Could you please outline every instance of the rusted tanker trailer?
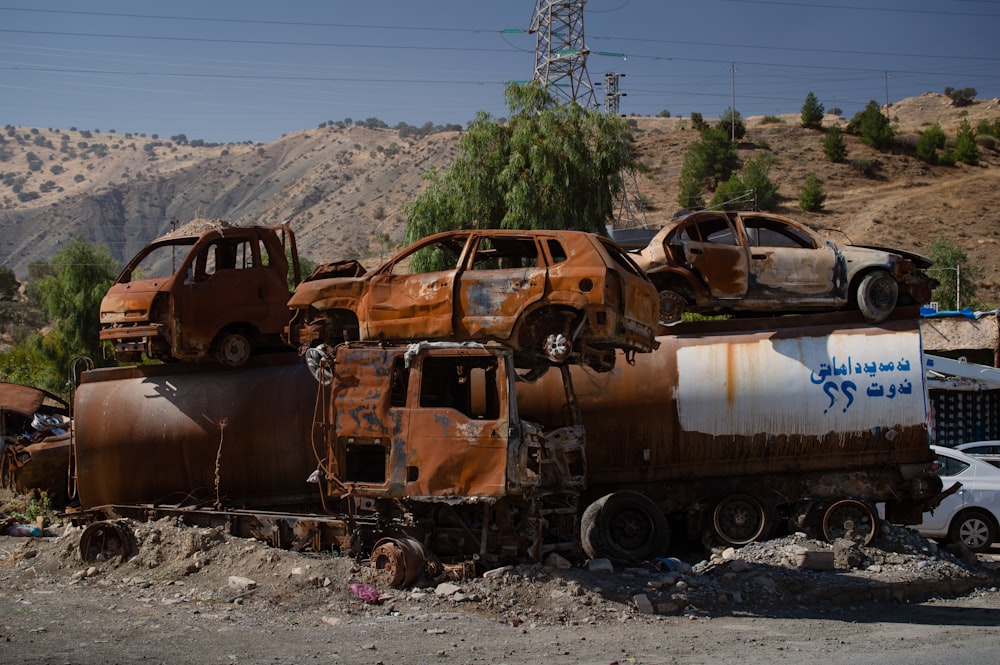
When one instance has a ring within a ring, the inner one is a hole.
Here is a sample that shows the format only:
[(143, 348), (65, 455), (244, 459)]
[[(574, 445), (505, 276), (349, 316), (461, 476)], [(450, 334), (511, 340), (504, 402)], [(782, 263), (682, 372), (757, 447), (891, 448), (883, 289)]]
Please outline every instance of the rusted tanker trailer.
[(658, 338), (661, 348), (603, 374), (574, 366), (542, 375), (515, 369), (510, 349), (490, 345), (345, 343), (333, 349), (309, 349), (305, 363), (294, 354), (257, 357), (241, 369), (168, 366), (89, 371), (77, 392), (76, 437), (81, 503), (97, 517), (160, 515), (171, 504), (193, 523), (231, 525), (241, 535), (265, 534), (275, 544), (371, 553), (379, 566), (409, 574), (431, 554), (494, 564), (582, 547), (588, 555), (636, 561), (667, 553), (672, 526), (737, 545), (768, 537), (786, 523), (831, 539), (844, 535), (867, 542), (878, 528), (874, 504), (886, 501), (888, 520), (914, 524), (941, 492), (928, 442), (920, 337), (916, 318), (896, 318), (874, 327), (851, 314), (685, 324)]
[[(876, 503), (885, 502), (887, 520), (902, 524), (918, 523), (922, 512), (933, 506), (941, 490), (928, 444), (927, 411), (918, 320), (904, 311), (894, 319), (873, 327), (852, 314), (686, 323), (659, 337), (658, 351), (637, 356), (633, 365), (620, 361), (610, 373), (600, 374), (575, 366), (572, 375), (587, 436), (588, 478), (582, 501), (582, 545), (589, 555), (608, 554), (623, 559), (643, 559), (667, 550), (671, 525), (683, 527), (688, 534), (736, 546), (767, 537), (783, 526), (831, 539), (845, 535), (867, 543), (877, 531)], [(558, 396), (558, 376), (545, 376), (536, 382), (519, 384), (519, 405), (523, 416), (552, 427), (564, 420), (564, 407)]]

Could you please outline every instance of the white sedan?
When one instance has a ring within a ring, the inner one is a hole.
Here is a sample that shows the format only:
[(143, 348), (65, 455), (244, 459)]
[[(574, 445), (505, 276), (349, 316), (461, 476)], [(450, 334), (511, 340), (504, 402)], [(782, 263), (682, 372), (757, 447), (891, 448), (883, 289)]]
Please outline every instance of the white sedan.
[(972, 552), (988, 551), (1000, 533), (1000, 469), (954, 449), (932, 446), (942, 467), (938, 472), (946, 490), (956, 482), (961, 483), (959, 490), (943, 499), (940, 505), (932, 511), (924, 514), (923, 522), (915, 527), (922, 536), (964, 543)]

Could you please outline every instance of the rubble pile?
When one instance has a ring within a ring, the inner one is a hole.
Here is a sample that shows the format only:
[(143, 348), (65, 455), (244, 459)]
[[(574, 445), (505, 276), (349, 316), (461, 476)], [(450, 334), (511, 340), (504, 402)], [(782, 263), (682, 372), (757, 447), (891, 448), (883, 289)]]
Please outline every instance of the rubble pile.
[(488, 615), (510, 624), (596, 624), (624, 620), (641, 615), (687, 615), (693, 617), (815, 605), (846, 604), (865, 601), (908, 601), (943, 595), (959, 595), (997, 583), (995, 573), (967, 552), (953, 553), (905, 529), (886, 525), (870, 547), (860, 547), (845, 539), (829, 545), (800, 533), (735, 549), (719, 549), (706, 559), (691, 563), (673, 557), (621, 567), (601, 558), (576, 565), (555, 554), (543, 563), (501, 567), (471, 578), (445, 574), (435, 579), (422, 578), (412, 589), (390, 589), (366, 563), (331, 554), (299, 553), (275, 549), (260, 541), (233, 537), (218, 528), (187, 527), (170, 518), (148, 523), (129, 523), (135, 537), (136, 553), (125, 560), (82, 562), (79, 553), (80, 527), (50, 526), (42, 538), (0, 537), (0, 584), (23, 591), (41, 584), (97, 586), (140, 602), (209, 604), (242, 611), (257, 608), (307, 609), (373, 616), (458, 611)]

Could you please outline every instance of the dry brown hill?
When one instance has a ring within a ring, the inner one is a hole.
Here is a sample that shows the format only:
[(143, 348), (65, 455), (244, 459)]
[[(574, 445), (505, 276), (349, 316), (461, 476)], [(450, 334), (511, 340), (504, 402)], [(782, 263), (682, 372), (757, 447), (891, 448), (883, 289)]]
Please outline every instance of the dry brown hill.
[[(420, 191), (423, 175), (429, 168), (446, 168), (454, 156), (458, 132), (439, 133), (423, 138), (401, 138), (395, 130), (327, 127), (290, 133), (272, 144), (199, 146), (128, 134), (90, 134), (73, 130), (8, 128), (0, 145), (0, 261), (25, 278), (30, 261), (55, 255), (65, 241), (77, 234), (107, 245), (118, 260), (125, 261), (149, 240), (170, 230), (172, 219), (182, 223), (198, 217), (219, 218), (242, 224), (289, 222), (298, 233), (300, 250), (315, 262), (358, 257), (371, 265), (402, 239), (402, 206)], [(800, 128), (798, 114), (745, 118), (748, 134), (739, 148), (742, 159), (769, 150), (778, 160), (770, 173), (784, 199), (782, 212), (830, 231), (832, 238), (924, 251), (938, 233), (954, 240), (984, 272), (979, 295), (988, 306), (1000, 305), (1000, 267), (995, 259), (1000, 239), (1000, 152), (981, 145), (981, 166), (931, 166), (912, 156), (912, 149), (880, 154), (846, 135), (850, 159), (869, 160), (877, 165), (877, 175), (867, 178), (849, 164), (831, 164), (822, 153), (822, 132)], [(685, 151), (698, 137), (687, 118), (633, 118), (636, 146), (649, 171), (636, 181), (647, 208), (645, 223), (655, 225), (676, 211), (677, 182)], [(972, 123), (1000, 118), (1000, 101), (986, 99), (958, 109), (944, 96), (930, 93), (893, 104), (889, 113), (901, 144), (914, 145), (920, 132), (937, 122), (952, 139), (963, 118)], [(818, 175), (828, 196), (823, 213), (803, 213), (797, 206), (798, 193), (809, 173)], [(825, 125), (847, 124), (842, 117), (826, 116)]]

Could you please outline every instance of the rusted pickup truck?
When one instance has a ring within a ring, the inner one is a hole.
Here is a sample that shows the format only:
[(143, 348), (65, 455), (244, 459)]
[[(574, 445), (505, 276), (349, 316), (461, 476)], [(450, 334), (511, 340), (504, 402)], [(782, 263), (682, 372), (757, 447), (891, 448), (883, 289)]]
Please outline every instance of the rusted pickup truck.
[(655, 289), (635, 264), (615, 243), (594, 234), (557, 230), (520, 231), (487, 229), (444, 232), (423, 239), (399, 252), (374, 271), (358, 276), (308, 280), (299, 285), (289, 303), (294, 315), (288, 330), (288, 344), (302, 348), (349, 339), (495, 341), (511, 346), (522, 366), (548, 362), (582, 363), (604, 372), (613, 365), (616, 349), (624, 350), (628, 357), (654, 349), (659, 304)]
[[(151, 242), (129, 262), (103, 299), (100, 310), (100, 340), (113, 343), (115, 356), (120, 362), (138, 362), (144, 355), (151, 359), (197, 361), (211, 357), (228, 366), (241, 366), (254, 352), (282, 347), (281, 334), (288, 321), (289, 269), (296, 284), (300, 277), (294, 234), (288, 226), (234, 226), (224, 222), (196, 222)], [(286, 247), (292, 263), (286, 258)]]

